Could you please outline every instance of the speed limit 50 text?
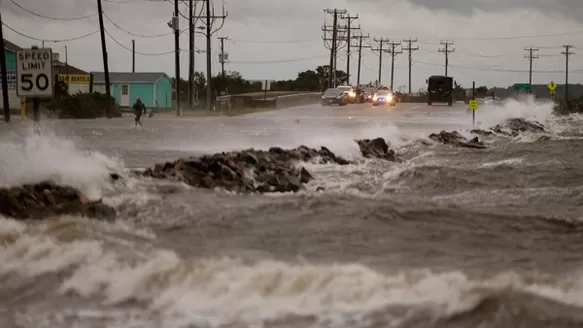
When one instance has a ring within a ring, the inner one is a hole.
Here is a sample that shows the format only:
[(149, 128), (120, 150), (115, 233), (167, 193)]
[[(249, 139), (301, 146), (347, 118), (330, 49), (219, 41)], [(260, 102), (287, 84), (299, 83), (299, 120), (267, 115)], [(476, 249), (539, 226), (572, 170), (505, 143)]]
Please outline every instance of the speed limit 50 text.
[(17, 52), (17, 93), (19, 97), (53, 97), (52, 53), (51, 49), (40, 49), (24, 49)]

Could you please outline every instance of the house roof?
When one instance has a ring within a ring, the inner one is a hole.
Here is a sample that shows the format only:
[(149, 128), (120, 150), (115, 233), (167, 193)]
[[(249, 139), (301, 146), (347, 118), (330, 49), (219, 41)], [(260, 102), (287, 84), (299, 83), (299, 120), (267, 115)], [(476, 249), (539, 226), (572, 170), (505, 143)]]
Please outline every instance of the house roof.
[[(110, 82), (115, 83), (155, 83), (160, 77), (165, 76), (169, 78), (165, 73), (155, 72), (138, 72), (134, 73), (130, 72), (109, 72)], [(104, 72), (91, 72), (93, 75), (93, 79), (94, 83), (105, 83), (105, 76)]]
[(86, 71), (84, 71), (78, 68), (62, 62), (58, 61), (53, 61), (53, 66), (58, 69), (58, 74), (82, 75), (85, 75), (90, 74)]
[(4, 40), (4, 46), (6, 50), (9, 50), (15, 52), (18, 50), (21, 50), (22, 48), (11, 42), (5, 39)]

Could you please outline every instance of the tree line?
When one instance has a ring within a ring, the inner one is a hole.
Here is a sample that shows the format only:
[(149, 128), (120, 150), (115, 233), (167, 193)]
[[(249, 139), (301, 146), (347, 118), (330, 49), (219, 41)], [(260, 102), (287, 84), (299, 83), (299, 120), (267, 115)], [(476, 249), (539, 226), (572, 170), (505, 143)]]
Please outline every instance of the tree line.
[[(328, 71), (327, 66), (319, 66), (312, 70), (308, 70), (298, 73), (295, 79), (271, 81), (271, 91), (301, 91), (314, 92), (325, 91), (328, 87)], [(224, 77), (220, 73), (212, 77), (211, 82), (213, 97), (223, 93), (232, 95), (256, 92), (262, 91), (262, 82), (246, 80), (238, 71), (227, 71)], [(204, 72), (195, 72), (193, 81), (196, 103), (203, 104), (206, 98), (206, 78)], [(188, 104), (188, 81), (180, 78), (181, 101)], [(336, 85), (344, 84), (347, 80), (347, 74), (341, 70), (336, 70)], [(174, 77), (172, 79), (173, 84), (177, 82)]]

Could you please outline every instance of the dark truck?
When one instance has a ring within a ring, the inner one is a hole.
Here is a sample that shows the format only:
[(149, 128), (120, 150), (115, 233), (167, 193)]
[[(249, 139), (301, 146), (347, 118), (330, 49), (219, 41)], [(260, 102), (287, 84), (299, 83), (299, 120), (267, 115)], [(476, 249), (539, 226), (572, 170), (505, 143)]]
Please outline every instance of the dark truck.
[(428, 87), (428, 105), (431, 105), (436, 102), (441, 103), (446, 103), (451, 107), (453, 103), (453, 78), (444, 76), (430, 76), (427, 81)]

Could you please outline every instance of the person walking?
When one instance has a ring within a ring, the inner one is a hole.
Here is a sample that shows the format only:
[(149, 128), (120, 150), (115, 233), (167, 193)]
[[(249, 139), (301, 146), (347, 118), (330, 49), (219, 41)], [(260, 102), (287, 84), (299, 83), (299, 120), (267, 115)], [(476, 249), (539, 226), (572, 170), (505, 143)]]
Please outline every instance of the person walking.
[(135, 127), (139, 126), (137, 125), (139, 124), (142, 128), (143, 126), (143, 125), (141, 121), (141, 116), (146, 112), (146, 108), (142, 101), (141, 101), (140, 97), (137, 97), (135, 102), (133, 106), (133, 108), (135, 116)]

